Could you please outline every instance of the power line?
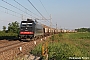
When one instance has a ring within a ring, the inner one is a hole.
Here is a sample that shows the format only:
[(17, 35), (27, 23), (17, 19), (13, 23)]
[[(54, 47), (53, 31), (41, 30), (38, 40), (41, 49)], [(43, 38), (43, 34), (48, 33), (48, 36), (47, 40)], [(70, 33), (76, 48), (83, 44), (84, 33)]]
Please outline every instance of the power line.
[(35, 15), (37, 15), (38, 17), (38, 15), (32, 12), (28, 9), (15, 0), (14, 0), (18, 5), (22, 6), (22, 7)]
[[(39, 0), (45, 10), (48, 15), (49, 15), (49, 14), (41, 1), (42, 0)], [(52, 27), (52, 24), (51, 19), (52, 19), (50, 14), (50, 27)]]
[(3, 0), (2, 1), (15, 8), (31, 16), (33, 16), (29, 14), (20, 9), (13, 5)]
[[(16, 14), (16, 13), (20, 15), (22, 14), (19, 13), (14, 11), (2, 6), (0, 6), (1, 7), (12, 12)], [(9, 13), (8, 13), (6, 13), (14, 16), (17, 16)]]
[[(3, 12), (10, 15), (20, 18), (22, 17), (20, 17), (16, 15), (14, 15), (17, 14), (21, 15), (23, 15), (19, 13), (7, 8), (3, 6), (0, 6), (2, 8), (7, 9), (5, 10), (10, 11), (14, 13), (16, 13), (14, 14), (13, 14), (7, 12), (1, 11)], [(24, 16), (25, 16), (25, 15), (24, 14)]]
[[(2, 1), (15, 8), (27, 14), (29, 13), (27, 13), (13, 5), (3, 0)], [(5, 9), (13, 12), (18, 14), (23, 15), (21, 14), (16, 12), (5, 7), (1, 6), (0, 7), (1, 7)], [(31, 4), (38, 12), (43, 18), (45, 18), (45, 20), (49, 21), (48, 20), (38, 11), (32, 3)], [(21, 6), (30, 12), (30, 10), (29, 10), (25, 7), (21, 5)], [(17, 15), (9, 14), (15, 16)], [(30, 4), (30, 1), (28, 0), (29, 2)], [(15, 1), (16, 0), (14, 0), (14, 1)], [(20, 4), (19, 3), (19, 5), (20, 5)], [(31, 16), (31, 15), (30, 14), (30, 16)], [(43, 20), (43, 19), (42, 18), (42, 20)]]
[[(15, 2), (27, 10), (35, 15), (36, 15), (36, 14), (32, 12), (28, 9), (19, 3), (15, 0), (14, 0)], [(27, 13), (16, 7), (7, 2), (3, 0), (4, 2), (8, 4), (21, 11), (27, 14)], [(31, 3), (34, 8), (41, 14), (41, 16), (47, 20), (40, 12), (36, 9), (32, 3)], [(31, 2), (29, 0), (27, 1)], [(29, 15), (31, 16), (30, 13)], [(34, 18), (36, 18), (35, 16)], [(38, 16), (38, 15), (37, 14), (37, 16)]]
[(35, 9), (42, 17), (46, 19), (39, 11), (31, 2), (30, 0), (27, 1), (35, 8)]
[[(51, 19), (52, 18), (48, 19), (46, 19), (39, 11), (31, 2), (30, 0), (27, 1), (36, 9), (36, 10), (44, 19), (41, 20), (47, 20), (48, 21), (48, 24), (50, 22), (51, 25)], [(38, 20), (40, 20), (39, 18)], [(48, 20), (50, 20), (49, 22)], [(42, 3), (42, 2), (41, 1), (41, 3)], [(43, 4), (43, 6), (44, 6), (44, 5)]]
[(27, 1), (35, 8), (35, 10), (45, 19), (36, 19), (39, 20), (47, 20), (49, 24), (49, 22), (48, 20), (50, 19), (46, 19), (39, 11), (31, 2), (30, 0)]
[(46, 9), (42, 2), (40, 1), (42, 0), (39, 0), (45, 10), (48, 15), (49, 15), (49, 14)]

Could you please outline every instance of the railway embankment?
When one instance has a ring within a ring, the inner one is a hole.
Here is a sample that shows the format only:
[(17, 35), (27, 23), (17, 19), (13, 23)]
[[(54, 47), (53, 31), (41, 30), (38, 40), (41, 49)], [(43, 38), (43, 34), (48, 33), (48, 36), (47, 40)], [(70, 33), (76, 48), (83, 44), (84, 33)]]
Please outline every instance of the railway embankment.
[[(34, 41), (30, 41), (30, 42), (18, 42), (16, 43), (15, 42), (14, 43), (12, 41), (8, 41), (6, 40), (7, 42), (4, 43), (7, 43), (7, 45), (5, 46), (5, 44), (2, 44), (2, 46), (0, 45), (2, 48), (0, 49), (0, 58), (1, 60), (14, 60), (17, 59), (18, 57), (21, 57), (22, 58), (24, 55), (26, 56), (27, 54), (28, 56), (33, 56), (28, 53), (33, 49), (33, 50), (35, 46), (43, 42), (43, 40), (40, 39), (38, 39)], [(8, 42), (10, 42), (8, 43)], [(11, 42), (11, 43), (10, 43)]]

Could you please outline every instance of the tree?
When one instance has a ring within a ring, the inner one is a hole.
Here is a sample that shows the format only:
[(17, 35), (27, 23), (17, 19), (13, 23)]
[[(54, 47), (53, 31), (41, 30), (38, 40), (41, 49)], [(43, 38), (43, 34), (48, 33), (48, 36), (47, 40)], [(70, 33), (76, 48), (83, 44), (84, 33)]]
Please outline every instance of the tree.
[(78, 28), (80, 29), (74, 29), (78, 32), (90, 32), (90, 28)]
[(9, 23), (8, 26), (8, 32), (14, 33), (18, 33), (19, 31), (19, 24), (16, 20), (15, 22)]
[(6, 26), (3, 26), (3, 31), (6, 31)]
[(88, 32), (90, 32), (90, 28), (88, 28)]

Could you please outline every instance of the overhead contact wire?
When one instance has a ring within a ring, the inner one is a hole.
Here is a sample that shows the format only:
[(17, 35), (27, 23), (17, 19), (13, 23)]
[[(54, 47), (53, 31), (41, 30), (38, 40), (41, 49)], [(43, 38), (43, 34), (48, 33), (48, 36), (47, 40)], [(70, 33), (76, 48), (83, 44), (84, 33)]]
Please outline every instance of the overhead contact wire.
[(30, 0), (27, 1), (34, 7), (34, 9), (45, 19), (46, 19), (39, 11), (31, 2)]
[(48, 15), (49, 15), (48, 11), (46, 9), (41, 0), (39, 0), (45, 10)]
[(20, 9), (9, 3), (3, 0), (2, 1), (15, 8), (31, 16), (33, 16), (29, 14)]
[(37, 16), (38, 16), (38, 15), (32, 12), (28, 9), (15, 0), (14, 1), (25, 9)]
[(14, 11), (2, 6), (0, 6), (1, 7), (8, 10), (21, 15), (20, 13)]

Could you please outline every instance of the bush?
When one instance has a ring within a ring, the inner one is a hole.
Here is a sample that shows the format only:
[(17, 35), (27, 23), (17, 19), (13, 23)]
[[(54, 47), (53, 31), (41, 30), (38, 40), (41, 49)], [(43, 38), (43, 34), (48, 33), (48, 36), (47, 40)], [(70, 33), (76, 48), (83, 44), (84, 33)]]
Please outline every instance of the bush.
[(0, 39), (13, 39), (18, 37), (18, 34), (16, 33), (10, 33), (0, 32)]
[(29, 53), (33, 53), (34, 55), (41, 56), (41, 48), (42, 44), (41, 44), (37, 46)]

